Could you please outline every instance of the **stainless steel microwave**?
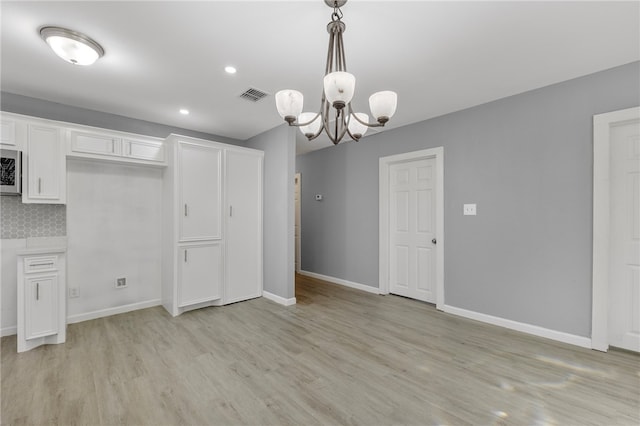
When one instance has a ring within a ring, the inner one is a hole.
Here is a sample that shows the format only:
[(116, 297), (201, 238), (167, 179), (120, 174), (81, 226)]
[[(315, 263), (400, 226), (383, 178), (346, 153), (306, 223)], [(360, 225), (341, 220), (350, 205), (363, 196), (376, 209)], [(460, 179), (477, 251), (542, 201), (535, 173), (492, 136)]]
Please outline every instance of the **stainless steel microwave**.
[(21, 194), (22, 188), (22, 152), (17, 150), (5, 149), (0, 149), (0, 194), (5, 195), (17, 195)]

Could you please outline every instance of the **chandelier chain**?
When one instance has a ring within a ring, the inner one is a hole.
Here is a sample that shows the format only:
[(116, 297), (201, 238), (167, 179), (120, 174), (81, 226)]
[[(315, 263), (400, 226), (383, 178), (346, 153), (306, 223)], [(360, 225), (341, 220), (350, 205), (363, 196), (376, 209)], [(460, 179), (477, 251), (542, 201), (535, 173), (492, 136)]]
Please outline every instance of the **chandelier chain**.
[(340, 21), (342, 20), (343, 14), (341, 10), (337, 5), (337, 1), (335, 4), (334, 2), (334, 12), (333, 12), (331, 17), (333, 22)]

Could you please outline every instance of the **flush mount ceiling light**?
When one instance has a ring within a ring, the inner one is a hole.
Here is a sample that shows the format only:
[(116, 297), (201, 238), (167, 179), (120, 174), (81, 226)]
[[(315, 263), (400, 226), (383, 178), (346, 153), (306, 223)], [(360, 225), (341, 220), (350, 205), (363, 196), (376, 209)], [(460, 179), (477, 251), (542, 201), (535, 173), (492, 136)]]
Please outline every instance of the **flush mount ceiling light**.
[[(368, 123), (369, 118), (367, 114), (353, 111), (351, 104), (355, 89), (355, 76), (347, 72), (343, 38), (346, 27), (342, 20), (343, 15), (340, 9), (348, 0), (324, 0), (327, 5), (334, 9), (327, 27), (329, 35), (329, 44), (321, 105), (320, 111), (316, 113), (302, 112), (303, 106), (303, 95), (299, 91), (286, 89), (276, 93), (276, 105), (279, 113), (289, 125), (299, 127), (302, 132), (309, 140), (313, 140), (324, 131), (334, 144), (338, 144), (347, 133), (355, 142), (360, 139), (369, 127), (380, 127), (385, 125), (396, 111), (397, 103), (397, 93), (390, 91), (383, 91), (375, 93), (368, 99), (372, 115), (378, 122)], [(331, 125), (332, 120), (336, 121)]]
[(70, 63), (77, 65), (91, 65), (100, 57), (104, 55), (104, 49), (96, 42), (84, 34), (64, 28), (52, 26), (45, 26), (40, 29), (40, 35), (43, 39), (59, 57)]

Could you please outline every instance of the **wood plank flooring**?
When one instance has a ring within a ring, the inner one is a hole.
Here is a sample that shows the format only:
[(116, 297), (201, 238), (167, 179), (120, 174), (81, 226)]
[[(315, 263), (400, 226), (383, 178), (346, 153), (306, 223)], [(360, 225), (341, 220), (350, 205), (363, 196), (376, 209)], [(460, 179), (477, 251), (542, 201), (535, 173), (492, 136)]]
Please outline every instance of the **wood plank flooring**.
[(381, 425), (402, 424), (495, 425), (499, 424), (640, 425), (640, 356), (623, 351), (595, 352), (437, 312), (431, 305), (395, 296), (377, 296), (298, 275), (295, 306), (285, 307), (261, 298), (224, 307), (202, 309), (172, 318), (160, 307), (69, 325), (67, 343), (42, 347), (17, 355), (15, 336), (2, 338), (1, 369), (1, 420), (3, 424), (126, 425)]

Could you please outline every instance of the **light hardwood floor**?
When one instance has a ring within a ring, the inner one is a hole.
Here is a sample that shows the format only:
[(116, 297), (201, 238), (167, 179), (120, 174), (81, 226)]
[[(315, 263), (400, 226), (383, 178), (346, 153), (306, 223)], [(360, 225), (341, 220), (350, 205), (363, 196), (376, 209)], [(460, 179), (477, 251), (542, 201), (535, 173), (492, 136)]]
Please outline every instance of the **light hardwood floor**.
[(202, 309), (172, 318), (160, 307), (69, 325), (67, 344), (41, 347), (26, 353), (16, 354), (16, 336), (2, 338), (1, 371), (2, 424), (116, 425), (209, 424), (291, 425), (490, 424), (635, 425), (640, 423), (640, 356), (615, 349), (606, 354), (551, 341), (437, 312), (431, 305), (395, 296), (378, 296), (298, 276), (296, 294), (298, 304), (287, 308), (261, 298), (224, 307)]

